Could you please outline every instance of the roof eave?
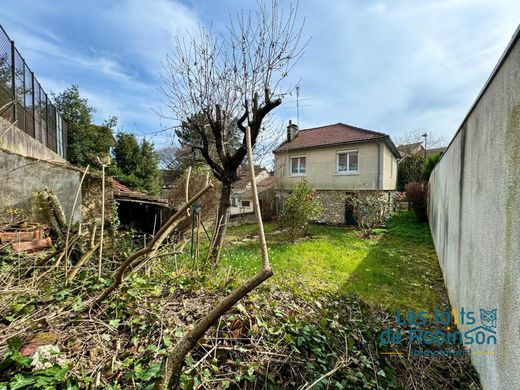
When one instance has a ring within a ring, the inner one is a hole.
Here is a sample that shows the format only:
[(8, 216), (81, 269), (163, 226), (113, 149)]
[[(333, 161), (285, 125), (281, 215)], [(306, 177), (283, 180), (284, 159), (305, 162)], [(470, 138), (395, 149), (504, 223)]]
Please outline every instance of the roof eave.
[(281, 146), (274, 150), (273, 149), (273, 154), (275, 154), (283, 152), (296, 151), (310, 149), (329, 147), (353, 144), (357, 144), (368, 143), (385, 140), (389, 140), (388, 145), (389, 147), (397, 158), (400, 158), (401, 156), (395, 145), (388, 134), (380, 137), (364, 140), (360, 140), (328, 144), (312, 146), (300, 147), (292, 148), (280, 149)]

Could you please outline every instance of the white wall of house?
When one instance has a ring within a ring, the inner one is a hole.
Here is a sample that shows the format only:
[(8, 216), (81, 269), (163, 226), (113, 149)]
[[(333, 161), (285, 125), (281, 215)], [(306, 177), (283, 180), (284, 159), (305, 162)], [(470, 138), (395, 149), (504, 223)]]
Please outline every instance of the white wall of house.
[[(233, 189), (231, 196), (231, 206), (229, 209), (229, 215), (233, 216), (241, 214), (245, 214), (254, 212), (251, 194), (250, 183), (249, 183), (243, 188), (239, 188)], [(266, 170), (262, 170), (257, 174), (255, 178), (255, 182), (258, 183), (265, 179), (269, 177), (269, 172)]]

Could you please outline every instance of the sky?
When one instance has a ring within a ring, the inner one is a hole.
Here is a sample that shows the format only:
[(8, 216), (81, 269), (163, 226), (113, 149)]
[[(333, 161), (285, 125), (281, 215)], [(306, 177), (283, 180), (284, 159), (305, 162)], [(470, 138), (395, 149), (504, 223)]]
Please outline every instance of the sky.
[[(303, 37), (311, 39), (302, 58), (291, 71), (289, 78), (300, 85), (300, 129), (340, 122), (387, 133), (394, 138), (413, 129), (424, 129), (449, 141), (463, 120), (515, 31), (520, 20), (520, 0), (444, 0), (438, 1), (300, 0), (298, 15), (304, 22)], [(160, 130), (173, 124), (161, 118), (157, 111), (165, 110), (161, 75), (166, 55), (172, 52), (174, 37), (198, 31), (199, 24), (223, 31), (231, 16), (242, 10), (256, 9), (256, 2), (251, 0), (186, 1), (174, 0), (38, 0), (1, 0), (0, 22), (46, 91), (58, 93), (73, 84), (78, 84), (81, 92), (97, 110), (93, 118), (99, 123), (111, 115), (118, 116), (120, 129), (151, 139), (159, 147), (169, 145), (173, 134)], [(288, 96), (274, 114), (279, 124), (296, 119), (295, 96)], [(281, 1), (281, 6), (287, 6), (289, 1)]]

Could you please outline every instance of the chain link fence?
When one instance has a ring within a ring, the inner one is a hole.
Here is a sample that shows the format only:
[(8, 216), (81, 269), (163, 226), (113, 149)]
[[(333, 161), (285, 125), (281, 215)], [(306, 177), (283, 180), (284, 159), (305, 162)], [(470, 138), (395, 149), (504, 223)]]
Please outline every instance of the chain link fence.
[(16, 124), (17, 127), (62, 157), (66, 158), (67, 125), (56, 108), (51, 102), (47, 95), (19, 52), (1, 25), (0, 27), (0, 118)]

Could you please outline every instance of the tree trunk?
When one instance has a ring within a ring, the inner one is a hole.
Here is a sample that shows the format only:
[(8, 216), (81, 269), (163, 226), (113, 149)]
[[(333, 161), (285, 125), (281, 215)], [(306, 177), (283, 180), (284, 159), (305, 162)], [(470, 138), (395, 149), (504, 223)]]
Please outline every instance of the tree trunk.
[(219, 208), (217, 218), (215, 222), (217, 225), (210, 255), (210, 261), (214, 263), (218, 262), (222, 246), (224, 241), (225, 235), (228, 219), (228, 211), (231, 205), (230, 201), (232, 186), (232, 182), (222, 182), (221, 194), (219, 204)]

